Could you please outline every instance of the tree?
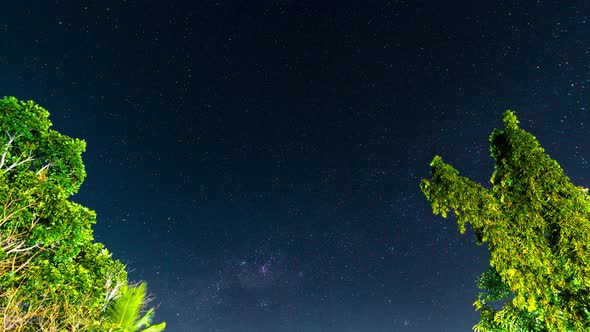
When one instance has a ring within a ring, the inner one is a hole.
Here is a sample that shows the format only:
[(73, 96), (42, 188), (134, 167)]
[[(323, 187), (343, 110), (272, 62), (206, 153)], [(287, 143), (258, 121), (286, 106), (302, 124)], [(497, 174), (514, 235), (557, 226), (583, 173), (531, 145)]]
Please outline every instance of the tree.
[[(558, 163), (549, 157), (534, 136), (520, 128), (515, 113), (509, 110), (504, 113), (504, 129), (495, 129), (490, 136), (491, 154), (495, 161), (495, 169), (491, 178), (491, 191), (461, 175), (458, 171), (436, 155), (431, 163), (431, 178), (421, 180), (420, 188), (431, 203), (434, 214), (441, 214), (445, 219), (450, 211), (455, 214), (460, 232), (464, 234), (466, 222), (470, 224), (478, 238), (478, 244), (487, 243), (490, 255), (490, 269), (482, 274), (477, 284), (482, 290), (473, 306), (480, 312), (480, 321), (473, 329), (477, 331), (589, 331), (590, 327), (590, 199), (587, 189), (573, 185)], [(497, 301), (505, 302), (499, 311), (493, 307)]]
[(97, 221), (95, 212), (69, 200), (70, 196), (77, 192), (86, 175), (81, 155), (85, 148), (85, 142), (59, 133), (51, 129), (48, 111), (31, 101), (22, 102), (13, 97), (4, 97), (0, 102), (0, 293), (0, 317), (4, 330), (13, 331), (103, 331), (104, 311), (117, 295), (121, 285), (127, 285), (127, 274), (122, 263), (112, 259), (112, 255), (102, 244), (94, 242), (91, 226)]

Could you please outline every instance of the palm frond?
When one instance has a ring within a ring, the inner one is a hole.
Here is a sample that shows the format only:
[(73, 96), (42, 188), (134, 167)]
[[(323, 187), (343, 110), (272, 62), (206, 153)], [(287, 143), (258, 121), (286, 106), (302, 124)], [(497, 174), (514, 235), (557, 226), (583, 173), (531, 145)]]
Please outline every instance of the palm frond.
[(132, 331), (136, 330), (135, 325), (139, 317), (146, 295), (146, 283), (141, 283), (137, 285), (131, 286), (124, 285), (121, 290), (121, 295), (115, 299), (107, 309), (105, 313), (108, 320), (113, 323), (118, 325), (122, 329)]
[(145, 326), (150, 326), (151, 322), (152, 322), (154, 309), (152, 308), (150, 308), (139, 321), (138, 320), (135, 326), (137, 330), (138, 330)]

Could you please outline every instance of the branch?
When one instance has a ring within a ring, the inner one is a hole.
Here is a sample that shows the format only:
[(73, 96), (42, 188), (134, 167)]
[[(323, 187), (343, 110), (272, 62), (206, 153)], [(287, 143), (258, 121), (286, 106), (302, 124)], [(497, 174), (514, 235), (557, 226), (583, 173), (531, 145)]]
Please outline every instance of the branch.
[(20, 252), (28, 251), (33, 249), (39, 247), (40, 244), (38, 243), (32, 246), (25, 248), (21, 248), (24, 244), (26, 242), (22, 241), (17, 244), (13, 243), (9, 244), (4, 248), (8, 248), (9, 245), (13, 245), (11, 246), (13, 247), (8, 250), (5, 250), (5, 253), (8, 254)]
[(25, 163), (34, 161), (35, 160), (32, 156), (32, 152), (31, 154), (30, 152), (26, 159), (19, 161), (15, 162), (3, 171), (5, 172), (9, 172), (12, 169), (21, 165)]
[(36, 172), (36, 175), (39, 176), (43, 171), (47, 169), (51, 166), (53, 165), (51, 164), (53, 163), (49, 162), (41, 168)]
[(117, 297), (119, 294), (119, 290), (124, 284), (120, 277), (121, 271), (108, 271), (105, 284), (106, 295), (105, 293), (105, 300), (103, 304), (102, 311), (106, 310), (107, 306), (109, 305), (110, 301)]
[(4, 148), (3, 153), (0, 160), (0, 169), (4, 167), (4, 165), (8, 151), (9, 150), (11, 146), (13, 141), (17, 138), (21, 136), (20, 134), (18, 135), (12, 136), (7, 130), (6, 132), (7, 136), (8, 134), (9, 140), (5, 145)]

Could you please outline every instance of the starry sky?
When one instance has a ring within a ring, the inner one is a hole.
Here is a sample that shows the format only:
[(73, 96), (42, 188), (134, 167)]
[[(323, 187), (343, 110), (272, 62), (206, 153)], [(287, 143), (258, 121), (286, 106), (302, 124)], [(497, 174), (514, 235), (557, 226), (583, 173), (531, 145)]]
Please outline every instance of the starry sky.
[(330, 332), (469, 331), (479, 317), (472, 307), (477, 291), (474, 279), (489, 266), (486, 246), (476, 246), (472, 232), (460, 236), (455, 222), (432, 215), (429, 204), (419, 190), (419, 179), (429, 176), (429, 163), (437, 153), (470, 178), (488, 187), (493, 167), (487, 139), (492, 129), (501, 126), (502, 111), (515, 110), (523, 128), (533, 133), (577, 185), (589, 186), (590, 140), (586, 137), (590, 106), (590, 3), (586, 1), (330, 1), (292, 0), (228, 1), (74, 0), (11, 2), (3, 4), (0, 25), (0, 94), (37, 102), (50, 111), (55, 130), (87, 141), (84, 157), (88, 177), (74, 200), (98, 212), (95, 236), (129, 267), (131, 280), (145, 280), (157, 306), (156, 321), (167, 321), (169, 331), (226, 332)]

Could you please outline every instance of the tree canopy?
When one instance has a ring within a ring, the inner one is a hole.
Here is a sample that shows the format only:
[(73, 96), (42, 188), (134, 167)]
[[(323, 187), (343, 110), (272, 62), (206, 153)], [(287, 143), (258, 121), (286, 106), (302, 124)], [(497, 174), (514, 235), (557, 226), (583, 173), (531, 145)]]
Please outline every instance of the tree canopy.
[[(24, 102), (12, 97), (0, 98), (0, 204), (2, 208), (0, 218), (0, 319), (6, 331), (107, 331), (105, 311), (113, 304), (127, 284), (127, 274), (123, 263), (113, 259), (111, 253), (100, 243), (94, 242), (91, 225), (97, 221), (95, 212), (70, 200), (70, 196), (77, 192), (86, 175), (81, 155), (85, 148), (85, 141), (69, 137), (51, 129), (48, 111), (31, 101)], [(111, 324), (108, 329), (116, 332), (122, 328)]]
[(534, 136), (519, 127), (519, 122), (514, 112), (509, 110), (504, 113), (504, 129), (494, 129), (489, 139), (491, 155), (495, 161), (491, 191), (461, 175), (458, 171), (436, 155), (431, 163), (431, 178), (421, 180), (420, 188), (431, 204), (434, 214), (441, 214), (445, 219), (451, 210), (456, 217), (460, 233), (464, 233), (466, 222), (470, 224), (476, 235), (479, 244), (487, 243), (490, 255), (490, 269), (482, 274), (477, 282), (482, 291), (473, 305), (480, 313), (480, 321), (473, 329), (477, 331), (589, 331), (590, 327), (590, 199), (587, 189), (574, 185), (557, 162), (546, 153)]

